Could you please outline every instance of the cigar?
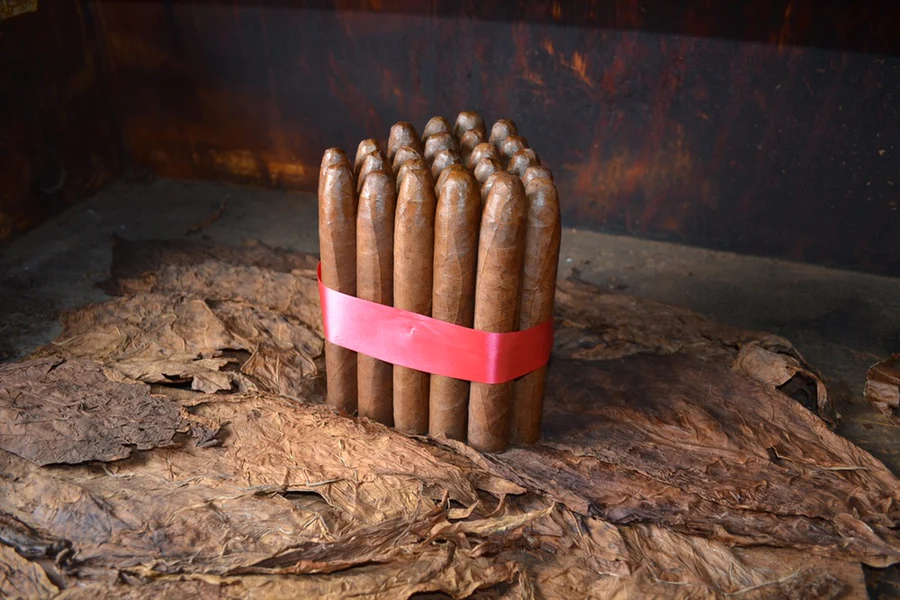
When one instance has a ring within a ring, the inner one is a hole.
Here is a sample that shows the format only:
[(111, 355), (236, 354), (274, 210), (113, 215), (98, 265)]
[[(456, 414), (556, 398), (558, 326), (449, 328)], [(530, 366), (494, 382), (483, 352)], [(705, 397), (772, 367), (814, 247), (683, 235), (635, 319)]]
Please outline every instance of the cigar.
[[(433, 182), (430, 172), (411, 168), (406, 173), (398, 191), (394, 233), (394, 306), (401, 309), (430, 316), (432, 295), (434, 240), (434, 224), (436, 205)], [(414, 434), (426, 433), (428, 426), (428, 416), (429, 374), (396, 365), (393, 370), (393, 386), (394, 390), (393, 407), (395, 428), (405, 433)]]
[(458, 114), (454, 127), (453, 134), (456, 139), (460, 140), (462, 136), (466, 131), (473, 130), (479, 130), (483, 135), (485, 132), (485, 124), (481, 116), (477, 112), (463, 111)]
[(529, 148), (525, 148), (518, 151), (510, 157), (508, 164), (507, 170), (522, 178), (529, 167), (533, 166), (540, 165), (539, 158), (533, 149)]
[(358, 175), (366, 156), (376, 151), (383, 153), (380, 142), (370, 138), (361, 141), (358, 146), (355, 158), (354, 167), (354, 174), (360, 179)]
[(523, 184), (526, 188), (532, 179), (539, 178), (544, 178), (553, 181), (552, 171), (548, 168), (544, 166), (532, 166), (527, 168), (522, 178)]
[[(541, 324), (552, 317), (561, 237), (560, 210), (556, 188), (549, 178), (535, 178), (530, 181), (526, 189), (527, 216), (526, 220), (525, 247), (518, 329), (523, 330)], [(539, 441), (547, 374), (547, 365), (515, 381), (513, 388), (512, 417), (512, 442), (518, 444), (532, 444)]]
[(519, 134), (518, 133), (517, 127), (514, 121), (502, 119), (496, 122), (492, 127), (489, 139), (490, 142), (499, 149), (505, 139), (510, 136)]
[[(438, 185), (440, 189), (435, 220), (434, 259), (434, 287), (432, 297), (432, 317), (466, 327), (472, 327), (474, 315), (475, 287), (475, 271), (478, 253), (478, 239), (481, 214), (479, 186), (470, 173), (458, 164), (442, 172)], [(470, 387), (468, 381), (432, 374), (430, 378), (430, 391), (428, 431), (430, 435), (442, 434), (452, 439), (465, 440), (467, 429), (467, 416)]]
[(451, 135), (446, 133), (438, 133), (429, 137), (425, 143), (424, 158), (430, 164), (432, 163), (437, 153), (443, 150), (447, 150), (454, 149), (455, 143)]
[(461, 171), (465, 173), (469, 173), (462, 164), (454, 163), (445, 168), (440, 174), (435, 185), (435, 194), (438, 199), (440, 198), (441, 191), (451, 173), (455, 171)]
[(418, 152), (422, 152), (422, 146), (421, 141), (413, 125), (407, 122), (398, 122), (392, 126), (389, 135), (387, 156), (393, 163), (395, 155), (401, 147), (406, 146), (410, 147)]
[(511, 135), (503, 141), (500, 147), (500, 152), (503, 158), (507, 161), (518, 151), (529, 147), (526, 139), (516, 135)]
[(424, 170), (430, 174), (430, 169), (422, 158), (414, 158), (402, 164), (396, 174), (396, 188), (398, 191), (404, 178), (406, 174), (411, 170)]
[(455, 150), (449, 149), (439, 151), (435, 156), (432, 165), (432, 175), (434, 179), (438, 179), (442, 171), (452, 164), (460, 164), (460, 160), (458, 155)]
[(400, 167), (407, 162), (418, 159), (421, 160), (422, 156), (419, 151), (409, 146), (404, 146), (397, 149), (392, 161), (392, 170), (395, 176), (399, 173)]
[[(503, 333), (514, 331), (518, 324), (519, 293), (524, 252), (526, 208), (525, 191), (519, 178), (507, 172), (497, 172), (488, 179), (494, 179), (481, 219), (476, 281), (474, 329)], [(493, 384), (471, 382), (467, 430), (469, 444), (481, 451), (500, 452), (508, 446), (510, 440), (511, 422), (512, 382)]]
[(367, 175), (372, 172), (379, 171), (385, 172), (389, 171), (387, 158), (382, 151), (377, 149), (365, 156), (357, 173), (357, 192), (358, 194), (361, 190)]
[[(342, 152), (338, 156), (330, 149), (323, 158), (318, 195), (319, 205), (319, 231), (322, 278), (324, 285), (341, 293), (356, 295), (356, 197), (352, 169)], [(328, 404), (352, 414), (357, 410), (357, 360), (356, 353), (326, 341), (325, 348)], [(330, 161), (343, 155), (343, 161), (325, 166)]]
[(479, 161), (474, 170), (474, 174), (477, 180), (480, 185), (485, 183), (489, 176), (496, 172), (503, 171), (502, 167), (498, 161), (490, 158), (484, 158)]
[[(383, 171), (372, 171), (365, 177), (359, 196), (356, 230), (357, 248), (356, 253), (357, 297), (389, 306), (393, 305), (393, 235), (396, 198), (393, 179)], [(389, 426), (393, 425), (393, 365), (363, 354), (357, 355), (358, 406), (359, 416), (369, 418)]]
[(496, 147), (489, 143), (481, 143), (474, 147), (465, 164), (470, 170), (474, 170), (475, 166), (484, 158), (490, 158), (499, 161), (502, 159), (500, 152)]
[(438, 133), (451, 133), (451, 126), (447, 119), (441, 116), (437, 116), (430, 119), (423, 130), (422, 137), (423, 141), (426, 141), (431, 136)]
[(464, 162), (466, 158), (470, 155), (473, 149), (480, 144), (486, 142), (485, 135), (482, 131), (476, 129), (472, 129), (465, 132), (460, 139), (459, 148), (460, 146), (460, 155)]

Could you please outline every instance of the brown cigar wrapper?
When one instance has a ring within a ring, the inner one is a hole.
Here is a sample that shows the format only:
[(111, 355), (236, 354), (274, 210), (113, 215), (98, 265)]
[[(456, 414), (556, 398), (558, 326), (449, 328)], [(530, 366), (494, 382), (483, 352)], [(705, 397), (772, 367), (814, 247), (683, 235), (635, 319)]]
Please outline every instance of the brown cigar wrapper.
[(522, 177), (523, 185), (527, 188), (530, 182), (534, 179), (544, 178), (553, 181), (552, 171), (548, 168), (544, 166), (532, 166), (527, 168), (523, 176)]
[[(435, 219), (434, 262), (434, 287), (432, 297), (432, 317), (466, 327), (472, 327), (474, 318), (475, 280), (481, 212), (479, 186), (470, 173), (461, 168), (444, 171), (442, 178)], [(428, 433), (433, 436), (441, 435), (458, 440), (466, 440), (470, 385), (468, 381), (432, 374), (430, 381)]]
[(446, 150), (442, 150), (435, 155), (431, 168), (433, 179), (437, 181), (443, 171), (450, 166), (460, 164), (460, 160), (457, 153), (451, 149)]
[(474, 170), (474, 174), (479, 184), (484, 184), (491, 174), (502, 171), (502, 167), (498, 161), (490, 158), (484, 158), (479, 161)]
[(415, 150), (420, 153), (422, 152), (422, 144), (417, 132), (412, 124), (407, 122), (398, 122), (392, 126), (389, 135), (387, 157), (393, 162), (397, 152), (402, 146), (407, 146)]
[[(474, 170), (478, 163), (485, 158), (489, 158), (501, 162), (502, 158), (502, 157), (498, 149), (490, 143), (481, 143), (474, 147), (472, 151), (467, 158), (466, 165), (470, 170)], [(507, 161), (502, 161), (504, 163)]]
[[(486, 202), (481, 220), (476, 283), (474, 329), (503, 333), (514, 331), (518, 324), (518, 306), (525, 237), (526, 202), (524, 189), (519, 178), (512, 174), (501, 172), (490, 176), (494, 181)], [(480, 451), (497, 452), (505, 450), (510, 442), (511, 421), (512, 383), (488, 384), (473, 382), (470, 387), (468, 419), (468, 443)]]
[(377, 171), (386, 172), (390, 170), (388, 161), (385, 155), (379, 150), (375, 150), (364, 157), (357, 174), (357, 193), (361, 192), (363, 185), (368, 174)]
[(529, 147), (526, 139), (516, 135), (511, 135), (502, 142), (500, 149), (501, 156), (508, 162), (511, 157), (517, 152), (521, 150)]
[[(393, 305), (393, 234), (396, 196), (392, 178), (383, 171), (375, 171), (368, 174), (361, 187), (359, 199), (356, 225), (357, 245), (356, 261), (357, 277), (357, 297), (389, 306)], [(358, 404), (359, 416), (369, 418), (389, 426), (393, 425), (393, 365), (363, 354), (357, 354)]]
[(417, 150), (409, 146), (403, 146), (398, 149), (395, 154), (392, 161), (392, 168), (395, 178), (397, 177), (401, 168), (407, 163), (415, 161), (422, 161), (423, 158), (421, 153)]
[[(335, 157), (327, 151), (323, 161), (323, 168), (320, 172), (319, 203), (319, 232), (322, 279), (325, 285), (340, 292), (352, 295), (356, 295), (356, 196), (352, 169), (345, 157), (343, 161), (324, 166)], [(357, 410), (357, 360), (356, 353), (326, 341), (325, 348), (328, 404), (352, 414)]]
[(431, 136), (438, 133), (451, 133), (452, 131), (451, 125), (447, 119), (441, 116), (435, 116), (429, 120), (422, 132), (422, 138), (424, 142)]
[[(398, 191), (394, 233), (394, 307), (430, 316), (432, 295), (434, 243), (434, 228), (436, 204), (433, 181), (430, 172), (416, 169), (407, 171)], [(408, 434), (422, 434), (428, 430), (429, 374), (396, 365), (393, 370), (394, 404), (394, 425), (396, 429)]]
[(477, 112), (465, 111), (459, 113), (454, 125), (453, 135), (459, 141), (467, 131), (476, 130), (482, 134), (486, 134), (485, 124), (482, 118)]
[(507, 137), (518, 134), (517, 126), (514, 121), (502, 119), (494, 123), (491, 130), (489, 138), (490, 143), (499, 148)]
[[(552, 318), (561, 238), (560, 210), (556, 188), (551, 180), (544, 178), (531, 180), (526, 189), (527, 212), (521, 298), (519, 312), (518, 329), (523, 330), (540, 324)], [(544, 396), (546, 387), (547, 365), (517, 380), (513, 386), (512, 419), (512, 442), (516, 444), (534, 444), (540, 437)]]
[(423, 155), (426, 161), (431, 164), (439, 152), (446, 150), (451, 150), (455, 148), (455, 143), (451, 135), (447, 133), (438, 133), (429, 137), (425, 144), (425, 147)]
[(529, 147), (518, 151), (510, 157), (507, 169), (510, 172), (515, 174), (521, 178), (523, 178), (527, 169), (533, 166), (540, 165), (540, 161), (535, 151)]
[(380, 143), (374, 139), (365, 139), (359, 143), (356, 154), (354, 164), (354, 173), (359, 181), (364, 178), (359, 177), (360, 170), (365, 159), (368, 155), (374, 152), (379, 152), (383, 153)]

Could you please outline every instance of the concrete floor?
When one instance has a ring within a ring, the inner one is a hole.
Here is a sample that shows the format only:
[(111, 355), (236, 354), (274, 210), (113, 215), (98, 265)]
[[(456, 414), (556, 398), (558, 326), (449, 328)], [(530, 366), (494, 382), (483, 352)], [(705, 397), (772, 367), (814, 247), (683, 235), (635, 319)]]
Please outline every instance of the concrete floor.
[[(843, 419), (838, 431), (885, 462), (896, 473), (900, 473), (900, 422), (873, 411), (861, 397), (867, 368), (883, 356), (900, 351), (900, 280), (782, 261), (744, 256), (567, 228), (564, 232), (560, 277), (574, 275), (610, 291), (645, 297), (690, 308), (717, 320), (743, 327), (772, 331), (790, 339), (811, 364), (822, 370)], [(317, 254), (317, 211), (314, 196), (218, 184), (161, 180), (148, 183), (118, 182), (0, 250), (0, 360), (20, 358), (54, 339), (61, 331), (56, 319), (60, 311), (107, 297), (95, 284), (107, 278), (112, 252), (110, 241), (113, 233), (129, 239), (195, 239), (224, 244), (239, 244), (245, 239)], [(220, 218), (201, 231), (187, 236), (191, 227), (216, 213), (224, 201), (226, 207)], [(897, 568), (887, 578), (896, 579)]]

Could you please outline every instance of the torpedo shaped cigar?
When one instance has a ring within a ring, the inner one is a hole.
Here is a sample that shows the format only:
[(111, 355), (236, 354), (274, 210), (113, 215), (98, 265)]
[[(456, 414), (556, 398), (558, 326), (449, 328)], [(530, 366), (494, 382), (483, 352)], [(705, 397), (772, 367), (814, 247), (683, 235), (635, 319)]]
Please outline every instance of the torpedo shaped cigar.
[[(474, 329), (504, 333), (515, 331), (518, 324), (519, 293), (524, 252), (526, 207), (525, 192), (520, 179), (509, 172), (498, 172), (489, 177), (494, 180), (483, 211), (480, 229), (475, 298)], [(467, 430), (469, 444), (479, 450), (490, 452), (501, 452), (509, 445), (511, 425), (512, 382), (493, 384), (471, 382)]]
[(360, 179), (358, 175), (366, 156), (376, 151), (379, 151), (383, 153), (380, 142), (374, 139), (365, 139), (359, 143), (356, 154), (354, 164), (354, 172), (358, 179)]
[(522, 177), (523, 185), (527, 188), (528, 184), (534, 179), (539, 178), (544, 178), (553, 181), (552, 171), (548, 168), (544, 166), (531, 166), (526, 169), (525, 173)]
[(395, 155), (400, 148), (404, 146), (408, 146), (419, 152), (423, 151), (421, 141), (413, 125), (407, 122), (398, 122), (392, 126), (389, 135), (387, 156), (393, 162)]
[[(531, 179), (526, 189), (526, 200), (527, 208), (524, 258), (518, 328), (522, 330), (539, 325), (552, 317), (561, 237), (560, 210), (556, 188), (551, 180), (546, 178)], [(532, 444), (539, 441), (547, 376), (547, 365), (514, 381), (512, 409), (512, 441), (516, 444)]]
[(395, 176), (396, 177), (401, 167), (407, 162), (418, 159), (422, 160), (422, 154), (417, 150), (409, 146), (403, 146), (398, 149), (393, 157), (392, 166), (392, 170)]
[[(434, 257), (434, 287), (432, 297), (432, 317), (466, 327), (472, 327), (474, 316), (475, 284), (475, 271), (477, 262), (479, 229), (481, 216), (479, 186), (470, 173), (460, 166), (454, 165), (443, 172), (438, 185), (440, 189), (435, 220)], [(442, 434), (452, 439), (465, 440), (467, 431), (467, 420), (470, 386), (468, 381), (433, 374), (430, 379), (429, 434), (434, 435)]]
[[(393, 234), (396, 196), (392, 177), (383, 171), (372, 171), (365, 177), (359, 196), (356, 230), (357, 247), (356, 256), (357, 282), (357, 297), (389, 306), (393, 305)], [(369, 418), (389, 426), (393, 425), (393, 365), (363, 354), (357, 355), (358, 404), (359, 416)]]
[(458, 154), (452, 148), (447, 150), (441, 150), (436, 154), (432, 163), (432, 175), (435, 180), (437, 180), (444, 169), (455, 164), (460, 164), (460, 160)]
[(510, 120), (500, 119), (492, 126), (490, 134), (489, 141), (499, 149), (505, 139), (513, 135), (518, 135), (516, 123)]
[(483, 135), (485, 132), (485, 125), (483, 119), (478, 113), (469, 111), (464, 111), (459, 113), (454, 125), (453, 135), (459, 141), (465, 132), (471, 130), (479, 130)]
[[(410, 169), (405, 174), (398, 191), (394, 233), (394, 306), (401, 309), (430, 316), (432, 295), (434, 242), (434, 225), (436, 205), (433, 180), (429, 171)], [(395, 366), (393, 370), (394, 403), (394, 427), (406, 434), (424, 434), (428, 429), (429, 374), (400, 366)]]
[(423, 130), (422, 137), (423, 141), (426, 141), (431, 136), (438, 133), (451, 133), (452, 130), (449, 121), (445, 118), (441, 116), (436, 116), (430, 119)]
[(510, 157), (507, 168), (508, 171), (513, 173), (522, 178), (529, 167), (533, 166), (540, 165), (539, 158), (533, 149), (529, 148), (525, 148), (518, 151)]
[[(501, 163), (502, 157), (498, 149), (490, 143), (481, 143), (474, 147), (465, 164), (470, 170), (474, 170), (475, 166), (484, 158), (491, 158)], [(507, 161), (502, 161), (504, 163)]]
[[(323, 158), (318, 195), (319, 205), (319, 231), (322, 280), (325, 286), (340, 292), (351, 295), (356, 295), (356, 218), (357, 200), (351, 166), (342, 152), (338, 155), (332, 150), (328, 150)], [(327, 386), (327, 400), (329, 404), (352, 414), (357, 411), (357, 360), (356, 353), (326, 341), (325, 348)], [(327, 164), (341, 155), (344, 160), (331, 164)]]
[(498, 179), (500, 174), (505, 172), (501, 169), (496, 172), (489, 175), (482, 184), (481, 191), (482, 207), (486, 204), (488, 196), (493, 186)]
[(446, 133), (438, 133), (429, 137), (425, 144), (424, 157), (426, 161), (430, 164), (433, 162), (435, 156), (442, 150), (450, 150), (455, 148), (455, 142), (452, 136)]
[(360, 193), (366, 177), (369, 173), (377, 171), (387, 172), (390, 171), (388, 159), (381, 151), (377, 149), (365, 156), (357, 174), (357, 192)]
[(490, 158), (484, 158), (479, 161), (474, 170), (474, 174), (479, 185), (483, 185), (490, 175), (503, 170), (499, 162)]
[(526, 139), (516, 135), (511, 135), (503, 141), (500, 147), (500, 152), (503, 158), (507, 161), (518, 151), (529, 147)]

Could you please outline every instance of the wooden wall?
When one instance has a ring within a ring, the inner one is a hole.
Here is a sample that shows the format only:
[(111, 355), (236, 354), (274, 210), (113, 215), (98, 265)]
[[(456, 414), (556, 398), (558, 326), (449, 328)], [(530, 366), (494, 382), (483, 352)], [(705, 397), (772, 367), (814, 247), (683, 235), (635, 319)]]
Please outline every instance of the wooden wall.
[(570, 1), (428, 0), (81, 0), (96, 24), (99, 50), (109, 68), (109, 91), (128, 158), (165, 176), (226, 180), (291, 189), (313, 190), (321, 150), (335, 144), (352, 151), (360, 137), (385, 136), (392, 122), (403, 119), (422, 125), (434, 113), (452, 117), (460, 109), (478, 109), (488, 118), (513, 117), (556, 174), (563, 197), (567, 224), (740, 252), (774, 256), (900, 275), (900, 4), (883, 0), (648, 0)]
[(30, 4), (29, 10), (0, 20), (0, 242), (34, 226), (55, 212), (95, 191), (119, 173), (121, 162), (121, 145), (111, 112), (108, 92), (102, 84), (102, 67), (90, 18), (81, 4), (72, 0), (14, 0), (5, 6)]

